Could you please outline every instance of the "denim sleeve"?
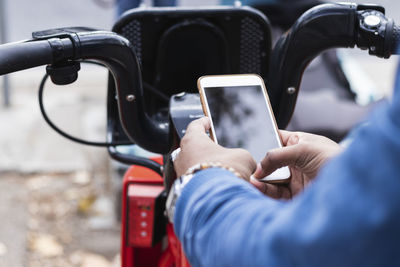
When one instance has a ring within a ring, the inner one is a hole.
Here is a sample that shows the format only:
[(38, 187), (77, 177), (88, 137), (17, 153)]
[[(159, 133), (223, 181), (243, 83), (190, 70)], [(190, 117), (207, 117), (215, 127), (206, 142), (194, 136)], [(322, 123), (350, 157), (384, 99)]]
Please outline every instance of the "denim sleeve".
[(178, 237), (181, 241), (188, 259), (193, 266), (326, 266), (400, 266), (400, 101), (398, 88), (393, 103), (376, 111), (368, 121), (368, 126), (360, 129), (355, 135), (355, 139), (345, 152), (327, 164), (320, 173), (315, 182), (302, 193), (289, 202), (277, 201), (264, 196), (246, 182), (239, 179), (226, 170), (216, 168), (201, 171), (188, 183), (177, 203), (174, 225)]

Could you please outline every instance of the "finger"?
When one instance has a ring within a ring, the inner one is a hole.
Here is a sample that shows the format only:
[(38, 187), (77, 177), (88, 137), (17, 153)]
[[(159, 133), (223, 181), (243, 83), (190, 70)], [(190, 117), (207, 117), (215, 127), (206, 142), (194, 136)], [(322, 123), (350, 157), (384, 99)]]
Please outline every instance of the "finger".
[(285, 147), (286, 145), (288, 140), (293, 133), (293, 132), (288, 131), (284, 130), (279, 130), (279, 134), (281, 138), (282, 143)]
[(251, 179), (250, 182), (253, 186), (255, 186), (258, 190), (264, 194), (269, 196), (273, 198), (280, 198), (279, 191), (278, 187), (274, 185), (262, 182), (259, 181), (255, 179)]
[(279, 131), (281, 138), (283, 146), (293, 145), (298, 143), (300, 138), (299, 133), (300, 132), (294, 132), (283, 130), (279, 130)]
[(187, 144), (196, 143), (198, 143), (200, 139), (201, 140), (206, 140), (212, 142), (210, 138), (207, 136), (206, 131), (210, 129), (211, 125), (210, 121), (208, 117), (202, 117), (202, 118), (192, 121), (188, 126), (185, 134), (183, 138), (181, 139), (180, 146), (183, 150)]
[(263, 170), (261, 166), (261, 163), (258, 163), (255, 171), (253, 175), (255, 178), (259, 179), (265, 177), (261, 175), (263, 175)]
[(207, 117), (202, 117), (202, 118), (192, 121), (188, 126), (186, 132), (186, 134), (201, 133), (206, 133), (211, 127), (211, 122), (209, 118)]
[(276, 149), (269, 151), (265, 157), (262, 160), (260, 164), (261, 170), (256, 171), (254, 175), (255, 178), (260, 179), (270, 174), (279, 168), (286, 166), (293, 165), (295, 166), (301, 158), (303, 154), (301, 147), (297, 145), (293, 145), (295, 146), (290, 146)]
[(269, 184), (267, 183), (261, 182), (255, 179), (251, 179), (251, 184), (256, 187), (259, 191), (268, 196), (275, 199), (280, 199), (282, 198), (287, 199), (291, 198), (291, 194), (290, 190), (286, 186)]

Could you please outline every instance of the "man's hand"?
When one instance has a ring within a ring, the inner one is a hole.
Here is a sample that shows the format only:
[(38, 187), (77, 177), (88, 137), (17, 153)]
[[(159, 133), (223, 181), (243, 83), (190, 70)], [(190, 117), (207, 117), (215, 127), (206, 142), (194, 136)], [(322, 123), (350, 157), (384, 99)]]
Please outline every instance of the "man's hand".
[(268, 195), (275, 198), (289, 198), (295, 195), (299, 192), (317, 175), (319, 170), (324, 163), (341, 152), (341, 148), (338, 144), (327, 138), (322, 136), (299, 132), (291, 132), (281, 130), (280, 133), (284, 147), (269, 151), (265, 157), (258, 166), (254, 176), (255, 178), (260, 179), (270, 174), (280, 167), (289, 166), (292, 175), (289, 185), (272, 185), (253, 180), (252, 183), (263, 192)]
[(231, 149), (225, 148), (216, 144), (210, 139), (206, 133), (210, 128), (210, 120), (206, 116), (190, 123), (184, 136), (181, 141), (181, 151), (173, 163), (178, 177), (184, 174), (187, 170), (189, 168), (199, 163), (212, 162), (218, 162), (227, 167), (231, 167), (242, 176), (242, 178), (249, 180), (250, 175), (255, 171), (256, 167), (255, 161), (248, 151), (241, 149)]

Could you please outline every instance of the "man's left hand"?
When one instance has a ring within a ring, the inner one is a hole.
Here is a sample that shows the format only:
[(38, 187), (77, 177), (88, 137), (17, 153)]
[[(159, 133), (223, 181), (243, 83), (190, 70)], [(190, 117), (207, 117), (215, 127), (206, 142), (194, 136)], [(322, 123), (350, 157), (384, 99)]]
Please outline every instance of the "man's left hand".
[(256, 162), (247, 150), (241, 149), (231, 149), (225, 148), (213, 142), (206, 133), (210, 128), (210, 121), (208, 117), (204, 117), (190, 123), (184, 136), (181, 141), (181, 151), (173, 163), (178, 177), (182, 175), (191, 167), (197, 164), (202, 163), (218, 162), (223, 166), (232, 168), (241, 175), (242, 178), (249, 180), (250, 176), (256, 169)]

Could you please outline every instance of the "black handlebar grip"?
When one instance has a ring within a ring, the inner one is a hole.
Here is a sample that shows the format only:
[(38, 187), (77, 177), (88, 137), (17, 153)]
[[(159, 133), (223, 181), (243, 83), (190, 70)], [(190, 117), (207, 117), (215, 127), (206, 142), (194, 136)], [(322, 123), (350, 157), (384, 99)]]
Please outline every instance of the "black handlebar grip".
[(51, 63), (53, 59), (53, 52), (51, 46), (47, 40), (43, 40), (41, 41), (14, 43), (0, 45), (0, 75), (7, 74), (13, 72), (30, 68), (46, 64)]
[(400, 54), (399, 46), (400, 44), (400, 27), (395, 24), (393, 20), (394, 19), (388, 19), (388, 21), (386, 25), (386, 29), (384, 37), (384, 52), (383, 56), (384, 58), (388, 58), (393, 54)]
[(400, 54), (399, 46), (400, 44), (400, 27), (394, 24), (393, 26), (391, 40), (390, 49), (390, 53), (393, 54)]

